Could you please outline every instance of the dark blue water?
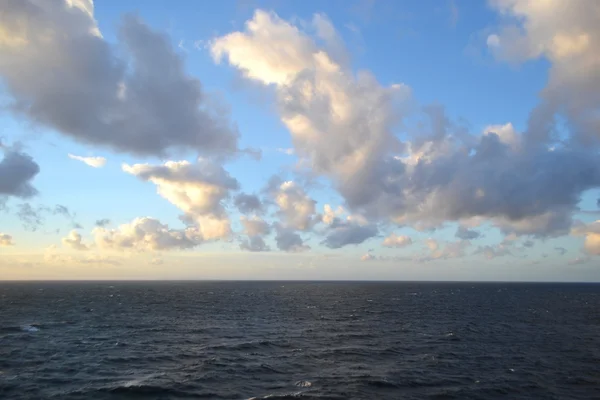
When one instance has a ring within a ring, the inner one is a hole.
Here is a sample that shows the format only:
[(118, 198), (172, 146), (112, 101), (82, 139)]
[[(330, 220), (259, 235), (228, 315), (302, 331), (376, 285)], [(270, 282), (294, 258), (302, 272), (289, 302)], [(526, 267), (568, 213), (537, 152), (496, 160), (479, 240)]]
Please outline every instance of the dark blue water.
[(600, 285), (547, 284), (497, 284), (241, 282), (95, 283), (0, 283), (0, 398), (13, 399), (181, 399), (188, 398), (225, 399), (269, 398), (362, 399), (600, 399)]

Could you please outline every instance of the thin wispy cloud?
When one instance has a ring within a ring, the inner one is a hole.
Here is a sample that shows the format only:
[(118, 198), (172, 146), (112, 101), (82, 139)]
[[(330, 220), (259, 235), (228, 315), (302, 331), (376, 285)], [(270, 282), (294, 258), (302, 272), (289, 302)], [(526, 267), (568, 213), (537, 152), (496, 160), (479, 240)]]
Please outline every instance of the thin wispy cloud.
[(74, 160), (80, 161), (91, 167), (96, 168), (100, 168), (106, 165), (107, 161), (106, 158), (97, 156), (93, 157), (94, 156), (90, 157), (79, 156), (71, 154), (68, 154), (68, 157)]

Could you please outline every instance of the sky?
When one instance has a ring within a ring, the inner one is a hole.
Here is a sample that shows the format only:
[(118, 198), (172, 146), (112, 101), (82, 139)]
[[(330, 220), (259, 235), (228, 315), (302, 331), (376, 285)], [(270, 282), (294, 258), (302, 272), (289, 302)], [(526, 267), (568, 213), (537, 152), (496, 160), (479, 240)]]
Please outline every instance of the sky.
[(177, 1), (6, 0), (0, 6), (0, 280), (93, 279), (204, 279), (600, 281), (600, 3), (562, 0), (419, 1), (353, 0), (344, 1), (236, 0), (215, 2)]

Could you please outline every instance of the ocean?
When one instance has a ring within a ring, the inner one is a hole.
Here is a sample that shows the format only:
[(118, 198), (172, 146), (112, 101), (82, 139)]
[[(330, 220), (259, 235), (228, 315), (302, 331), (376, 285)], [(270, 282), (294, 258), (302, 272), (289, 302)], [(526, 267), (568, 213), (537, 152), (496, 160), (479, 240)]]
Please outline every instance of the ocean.
[(0, 282), (0, 398), (5, 399), (487, 399), (600, 399), (600, 284), (329, 282)]

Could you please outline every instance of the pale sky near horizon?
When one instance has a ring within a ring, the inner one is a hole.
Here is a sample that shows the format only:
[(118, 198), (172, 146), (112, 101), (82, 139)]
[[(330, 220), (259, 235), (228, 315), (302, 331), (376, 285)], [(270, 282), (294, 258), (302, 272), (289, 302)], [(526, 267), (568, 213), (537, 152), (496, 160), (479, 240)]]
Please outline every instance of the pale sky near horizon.
[(600, 281), (600, 3), (580, 0), (401, 1), (351, 0), (347, 1), (235, 0), (216, 2), (175, 1), (3, 0), (0, 7), (0, 279), (214, 279), (471, 280)]

